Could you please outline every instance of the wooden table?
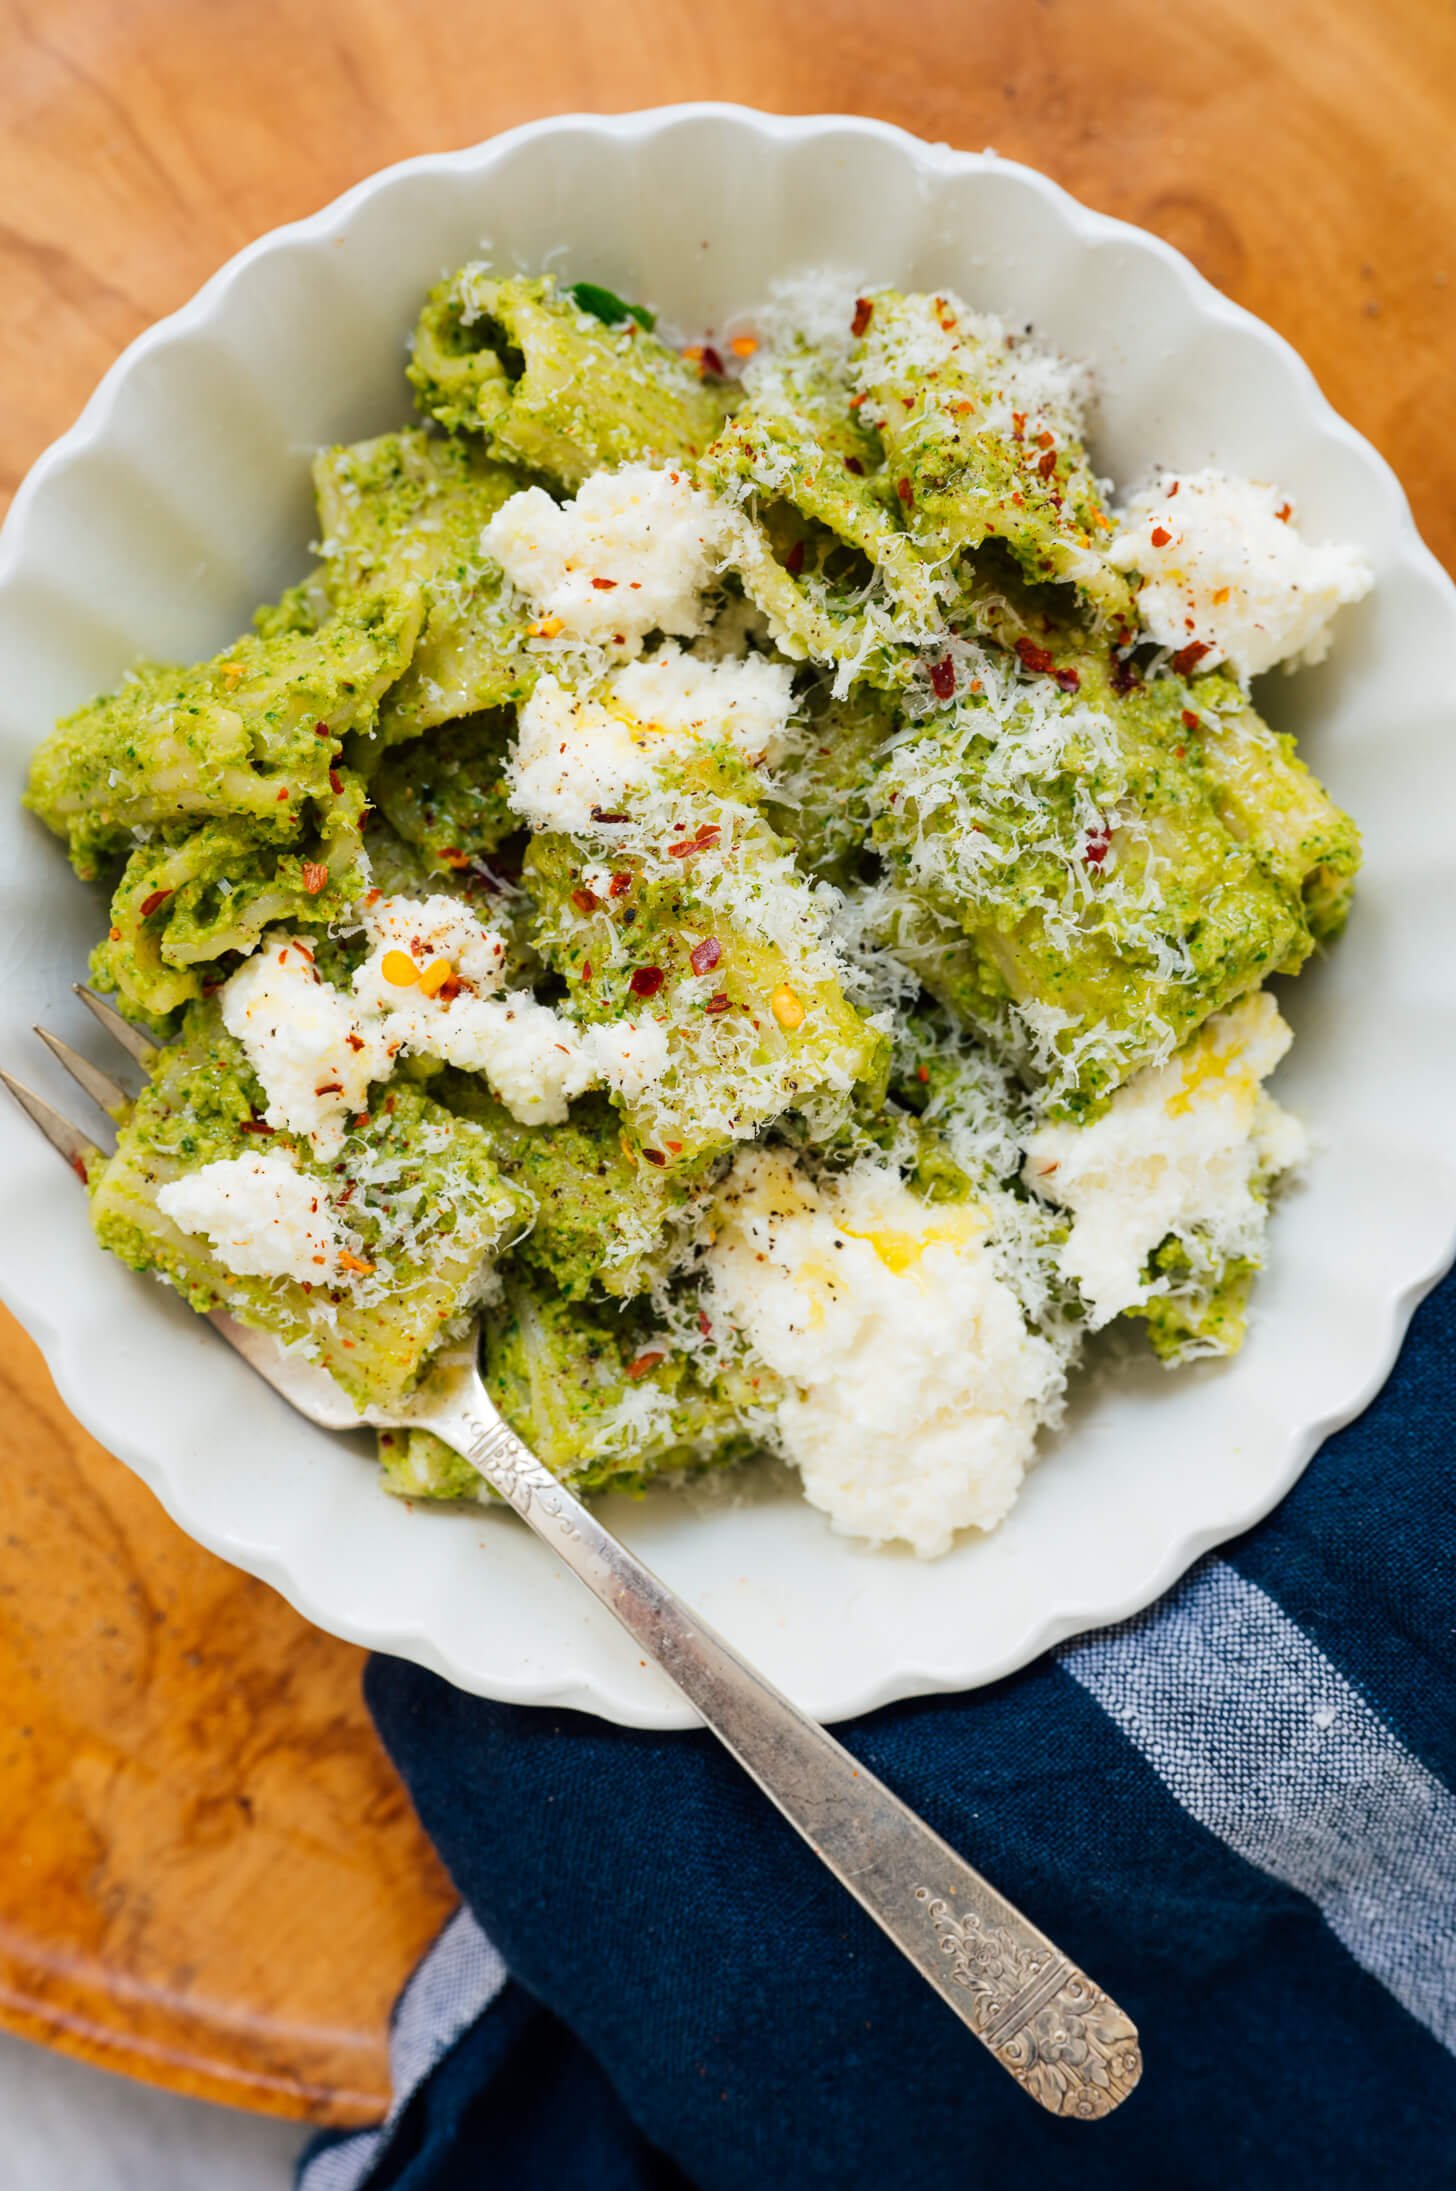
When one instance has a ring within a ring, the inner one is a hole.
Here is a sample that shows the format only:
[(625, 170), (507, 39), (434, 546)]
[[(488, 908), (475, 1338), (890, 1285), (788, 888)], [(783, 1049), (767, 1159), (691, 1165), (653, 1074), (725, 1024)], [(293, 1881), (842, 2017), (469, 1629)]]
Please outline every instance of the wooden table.
[[(1444, 0), (926, 0), (553, 0), (6, 0), (0, 11), (0, 490), (7, 496), (124, 344), (259, 232), (311, 210), (374, 168), (407, 154), (468, 143), (535, 114), (717, 96), (778, 110), (875, 112), (927, 137), (1031, 161), (1091, 203), (1162, 233), (1302, 350), (1335, 404), (1391, 458), (1436, 552), (1456, 564), (1456, 444), (1447, 411), (1456, 340), (1456, 174), (1448, 154), (1456, 73), (1456, 8)], [(451, 1898), (370, 1730), (359, 1696), (359, 1654), (311, 1631), (272, 1595), (184, 1542), (142, 1487), (67, 1420), (29, 1343), (1, 1329), (0, 1816), (0, 2024), (190, 2092), (322, 2120), (357, 2121), (383, 2105), (386, 2003)]]

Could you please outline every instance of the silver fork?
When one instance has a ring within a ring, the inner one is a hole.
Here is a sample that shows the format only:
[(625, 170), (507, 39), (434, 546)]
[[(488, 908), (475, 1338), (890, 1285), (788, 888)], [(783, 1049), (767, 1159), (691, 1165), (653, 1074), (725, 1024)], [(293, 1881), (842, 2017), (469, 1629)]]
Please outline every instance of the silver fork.
[[(478, 1373), (478, 1328), (442, 1356), (418, 1391), (395, 1411), (366, 1410), (362, 1420), (375, 1426), (426, 1428), (467, 1459), (533, 1530), (578, 1575), (682, 1691), (707, 1725), (833, 1873), (1021, 2087), (1051, 2114), (1097, 2120), (1117, 2107), (1138, 2082), (1142, 2069), (1137, 2030), (1125, 2013), (1011, 1904), (821, 1727), (800, 1711), (664, 1585), (532, 1453), (497, 1412)], [(214, 1311), (213, 1326), (285, 1400), (323, 1429), (358, 1429), (361, 1415), (326, 1373), (288, 1353), (272, 1338)], [(99, 1148), (59, 1112), (6, 1072), (0, 1077), (43, 1134), (83, 1179)], [(36, 1031), (90, 1100), (114, 1120), (130, 1099), (127, 1088), (51, 1033)], [(91, 991), (76, 991), (110, 1035), (145, 1068), (157, 1046)]]

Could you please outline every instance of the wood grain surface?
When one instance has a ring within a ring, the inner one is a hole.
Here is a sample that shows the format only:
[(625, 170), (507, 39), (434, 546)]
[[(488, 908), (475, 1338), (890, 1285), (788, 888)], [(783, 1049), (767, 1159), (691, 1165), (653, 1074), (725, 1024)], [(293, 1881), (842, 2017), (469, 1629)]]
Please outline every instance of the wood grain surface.
[[(534, 115), (715, 96), (786, 112), (873, 112), (928, 137), (1031, 161), (1093, 205), (1160, 232), (1303, 351), (1332, 400), (1396, 465), (1436, 553), (1456, 564), (1456, 443), (1445, 403), (1456, 350), (1456, 5), (1444, 0), (835, 0), (612, 0), (0, 0), (0, 493), (7, 497), (125, 343), (264, 229), (310, 211), (380, 164), (467, 142)], [(185, 1543), (140, 1486), (66, 1419), (29, 1344), (0, 1330), (0, 1695), (0, 2023), (190, 2091), (323, 2119), (356, 2120), (381, 2104), (385, 2005), (409, 1961), (448, 1905), (448, 1892), (373, 1741), (358, 1693), (359, 1655), (312, 1632), (270, 1593)]]
[(389, 2099), (385, 2035), (391, 1999), (455, 1898), (372, 1731), (359, 1691), (363, 1655), (310, 1627), (274, 1593), (195, 1546), (165, 1518), (151, 1493), (65, 1414), (36, 1351), (7, 1317), (0, 1341), (0, 1830), (0, 2024), (102, 2063), (207, 2098), (338, 2123), (377, 2118)]

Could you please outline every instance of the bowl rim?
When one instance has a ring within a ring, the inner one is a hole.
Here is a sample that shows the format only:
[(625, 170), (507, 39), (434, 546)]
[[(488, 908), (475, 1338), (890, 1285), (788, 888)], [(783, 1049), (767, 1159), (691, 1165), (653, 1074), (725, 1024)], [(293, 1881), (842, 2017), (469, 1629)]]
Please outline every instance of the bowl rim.
[[(343, 232), (366, 202), (417, 176), (481, 173), (525, 143), (573, 131), (638, 142), (675, 127), (727, 121), (782, 142), (808, 142), (847, 133), (893, 145), (921, 171), (937, 176), (990, 171), (1012, 177), (1055, 209), (1060, 220), (1082, 240), (1121, 240), (1172, 272), (1204, 321), (1236, 327), (1279, 357), (1312, 427), (1354, 453), (1385, 501), (1402, 567), (1425, 566), (1456, 618), (1456, 586), (1422, 538), (1398, 477), (1374, 445), (1333, 408), (1308, 364), (1285, 337), (1215, 287), (1178, 249), (1146, 229), (1088, 206), (1040, 170), (987, 149), (974, 153), (931, 142), (879, 118), (834, 112), (782, 116), (736, 102), (688, 100), (612, 114), (578, 110), (529, 120), (462, 148), (412, 155), (366, 175), (312, 213), (269, 229), (229, 257), (185, 302), (135, 335), (106, 370), (73, 424), (48, 445), (26, 473), (0, 527), (0, 592), (23, 568), (32, 513), (51, 483), (105, 440), (117, 396), (149, 356), (208, 327), (240, 275), (259, 260), (298, 246), (317, 246)], [(555, 1672), (482, 1682), (464, 1673), (436, 1639), (418, 1626), (390, 1623), (386, 1604), (360, 1619), (321, 1603), (315, 1588), (294, 1570), (287, 1553), (240, 1539), (195, 1510), (184, 1474), (153, 1458), (140, 1435), (116, 1438), (103, 1431), (108, 1448), (144, 1479), (171, 1518), (195, 1540), (279, 1590), (304, 1616), (347, 1641), (408, 1656), (460, 1685), (512, 1702), (577, 1707), (621, 1724), (665, 1728), (697, 1725), (689, 1707)], [(1154, 1568), (1109, 1605), (1052, 1610), (1015, 1637), (970, 1680), (972, 1687), (1000, 1679), (1071, 1637), (1138, 1613), (1172, 1587), (1198, 1557), (1257, 1523), (1284, 1498), (1323, 1440), (1362, 1411), (1388, 1378), (1415, 1307), (1456, 1258), (1456, 1206), (1438, 1251), (1382, 1299), (1383, 1326), (1360, 1389), (1302, 1423), (1285, 1438), (1281, 1462), (1233, 1517), (1189, 1528)], [(28, 1300), (7, 1271), (0, 1271), (0, 1296), (40, 1347), (64, 1404), (86, 1423), (83, 1368), (64, 1326)], [(842, 1719), (909, 1696), (965, 1689), (965, 1673), (903, 1658), (824, 1716)]]

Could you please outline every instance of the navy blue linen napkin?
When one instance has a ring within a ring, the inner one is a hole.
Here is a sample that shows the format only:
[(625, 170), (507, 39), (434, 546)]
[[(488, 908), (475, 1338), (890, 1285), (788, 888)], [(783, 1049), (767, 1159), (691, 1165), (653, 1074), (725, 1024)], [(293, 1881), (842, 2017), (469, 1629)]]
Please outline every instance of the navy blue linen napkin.
[(578, 1714), (482, 1703), (406, 1663), (374, 1659), (366, 1687), (378, 1726), (465, 1901), (399, 2002), (394, 2031), (395, 2108), (382, 2128), (318, 2141), (300, 2168), (300, 2191), (760, 2191), (955, 2186), (1036, 2174), (1091, 2190), (1456, 2185), (1456, 1276), (1419, 1310), (1399, 1365), (1376, 1404), (1328, 1443), (1278, 1511), (1132, 1622), (1076, 1641), (992, 1689), (890, 1708), (840, 1730), (847, 1744), (1109, 1988), (1142, 2028), (1143, 2084), (1113, 2117), (1093, 2125), (1052, 2121), (1023, 2098), (706, 1735), (622, 1731)]

